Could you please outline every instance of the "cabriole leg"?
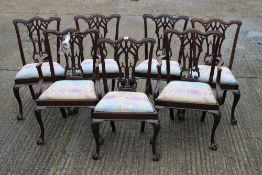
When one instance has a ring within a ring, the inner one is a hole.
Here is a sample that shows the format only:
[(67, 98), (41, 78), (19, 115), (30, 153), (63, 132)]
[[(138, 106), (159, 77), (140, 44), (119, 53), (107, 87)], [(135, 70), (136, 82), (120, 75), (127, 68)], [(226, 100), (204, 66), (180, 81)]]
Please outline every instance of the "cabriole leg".
[(153, 162), (154, 161), (159, 161), (160, 157), (160, 155), (161, 154), (157, 153), (156, 148), (156, 143), (157, 137), (159, 133), (160, 129), (160, 124), (159, 120), (150, 120), (152, 121), (147, 121), (153, 126), (154, 130), (153, 138), (150, 140), (150, 144), (152, 144)]
[(140, 132), (143, 133), (145, 128), (145, 121), (142, 121), (141, 124)]
[(38, 140), (37, 141), (37, 145), (43, 145), (44, 143), (44, 128), (43, 123), (41, 117), (41, 110), (37, 108), (33, 111), (35, 112), (35, 116), (37, 120), (40, 127), (41, 132)]
[(18, 103), (19, 107), (19, 114), (17, 114), (17, 120), (23, 120), (24, 119), (23, 114), (23, 108), (22, 103), (19, 92), (20, 86), (18, 86), (14, 85), (13, 87), (13, 91)]
[(170, 115), (170, 119), (173, 120), (174, 120), (174, 110), (173, 109), (169, 109)]
[(221, 114), (220, 111), (215, 111), (217, 112), (212, 112), (212, 113), (214, 117), (214, 122), (211, 135), (211, 143), (209, 147), (211, 150), (217, 150), (217, 145), (215, 141), (215, 134), (216, 130), (221, 118)]
[(222, 104), (224, 104), (226, 98), (227, 92), (227, 90), (224, 90), (223, 93)]
[(60, 112), (61, 112), (63, 118), (67, 118), (67, 116), (65, 108), (60, 108)]
[(91, 125), (93, 135), (95, 139), (96, 145), (96, 149), (95, 153), (92, 157), (93, 160), (97, 160), (99, 159), (100, 143), (99, 127), (99, 123), (101, 123), (94, 120), (92, 120)]
[(116, 127), (114, 121), (110, 121), (110, 125), (111, 125), (112, 132), (116, 132)]
[(235, 116), (234, 112), (235, 114), (235, 109), (239, 101), (240, 97), (240, 90), (235, 90), (237, 91), (233, 91), (234, 98), (232, 107), (231, 112), (231, 125), (236, 125), (237, 124), (237, 120), (236, 120)]
[(201, 123), (202, 122), (204, 122), (205, 121), (206, 111), (202, 111)]

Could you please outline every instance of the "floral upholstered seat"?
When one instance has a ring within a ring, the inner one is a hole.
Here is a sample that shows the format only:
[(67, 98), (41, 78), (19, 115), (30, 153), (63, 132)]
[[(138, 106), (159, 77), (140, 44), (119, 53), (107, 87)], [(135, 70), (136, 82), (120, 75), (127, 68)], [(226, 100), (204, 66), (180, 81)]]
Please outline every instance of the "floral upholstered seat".
[(65, 101), (69, 100), (72, 101), (77, 100), (75, 101), (88, 100), (97, 100), (97, 98), (95, 92), (95, 87), (93, 81), (89, 80), (60, 80), (62, 81), (57, 81), (52, 84), (47, 90), (43, 92), (39, 98), (39, 101), (46, 101), (44, 100), (51, 101)]
[[(21, 79), (27, 79), (34, 78), (38, 78), (39, 76), (36, 66), (39, 63), (31, 63), (23, 66), (21, 70), (16, 74), (15, 78), (16, 80)], [(42, 71), (44, 77), (51, 77), (51, 74), (49, 62), (44, 62), (41, 67)], [(57, 62), (53, 62), (54, 69), (55, 75), (56, 76), (63, 76), (64, 74), (64, 68), (58, 63)]]
[[(232, 85), (237, 84), (237, 81), (230, 69), (226, 67), (220, 67), (222, 68), (221, 77), (220, 83), (223, 84), (227, 84)], [(209, 78), (211, 66), (207, 65), (199, 65), (200, 77), (198, 79), (199, 81), (204, 82), (208, 82), (209, 80)], [(214, 72), (213, 79), (213, 83), (217, 82), (216, 81), (217, 71), (217, 67), (216, 67)]]
[[(177, 61), (172, 61), (171, 59), (170, 64), (170, 74), (173, 75), (179, 76), (181, 71), (180, 67)], [(147, 73), (148, 71), (148, 59), (142, 62), (135, 68), (135, 72), (140, 73)], [(151, 74), (156, 74), (154, 75), (158, 74), (156, 66), (157, 66), (158, 62), (156, 59), (152, 59), (151, 72)], [(167, 75), (166, 62), (166, 60), (163, 60), (162, 63), (161, 70), (161, 74), (166, 75)]]
[(146, 95), (146, 94), (139, 92), (130, 92), (122, 91), (119, 91), (115, 92), (110, 92), (105, 95), (96, 106), (95, 108), (95, 112), (142, 112), (140, 113), (151, 112), (149, 113), (155, 112), (153, 105), (151, 103)]
[[(118, 73), (119, 71), (118, 66), (115, 60), (113, 59), (105, 59), (105, 67), (106, 73)], [(81, 63), (82, 69), (84, 74), (92, 74), (93, 72), (93, 60), (91, 59), (86, 59)], [(100, 62), (99, 69), (100, 74), (102, 71), (102, 65)]]
[(160, 94), (156, 100), (159, 101), (177, 102), (181, 103), (200, 104), (216, 105), (217, 103), (216, 97), (215, 97), (209, 84), (204, 83), (200, 82), (196, 82), (178, 81), (173, 81), (167, 84), (167, 85)]

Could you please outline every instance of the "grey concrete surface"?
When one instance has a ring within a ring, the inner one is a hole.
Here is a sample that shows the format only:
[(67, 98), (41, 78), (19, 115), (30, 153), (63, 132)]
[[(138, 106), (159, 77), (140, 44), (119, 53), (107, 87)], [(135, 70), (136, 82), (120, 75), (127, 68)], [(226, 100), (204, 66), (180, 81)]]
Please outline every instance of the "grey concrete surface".
[[(262, 37), (248, 38), (247, 33), (253, 31), (262, 33), (262, 0), (256, 0), (174, 0), (164, 0), (160, 1), (148, 0), (131, 1), (127, 0), (99, 0), (95, 1), (87, 0), (79, 0), (71, 1), (65, 0), (47, 1), (37, 0), (14, 0), (10, 1), (0, 0), (0, 174), (128, 174), (212, 174), (262, 174), (262, 120), (261, 116), (262, 110)], [(231, 126), (229, 120), (232, 98), (230, 93), (221, 109), (222, 113), (222, 119), (217, 130), (216, 140), (220, 148), (215, 152), (208, 149), (209, 138), (213, 121), (209, 114), (205, 123), (200, 123), (201, 113), (197, 111), (187, 111), (186, 120), (182, 122), (176, 119), (171, 121), (167, 110), (160, 111), (161, 128), (157, 143), (157, 148), (161, 155), (161, 159), (158, 163), (151, 160), (151, 147), (149, 143), (153, 128), (147, 125), (144, 135), (139, 132), (139, 123), (132, 123), (120, 122), (116, 124), (117, 132), (112, 134), (108, 122), (102, 125), (101, 134), (105, 139), (105, 143), (101, 148), (101, 161), (92, 161), (91, 156), (94, 151), (95, 145), (90, 126), (90, 111), (86, 109), (81, 109), (79, 114), (63, 119), (58, 109), (48, 109), (43, 112), (43, 119), (46, 131), (46, 144), (42, 146), (36, 146), (36, 139), (39, 133), (39, 128), (33, 113), (35, 103), (31, 98), (29, 90), (25, 88), (20, 89), (24, 108), (25, 121), (16, 121), (18, 106), (13, 94), (12, 89), (14, 76), (21, 65), (17, 42), (12, 20), (16, 18), (27, 18), (37, 15), (45, 17), (57, 15), (62, 18), (62, 28), (74, 26), (73, 16), (79, 14), (91, 14), (93, 13), (101, 13), (105, 14), (118, 13), (122, 15), (120, 26), (120, 36), (127, 35), (140, 39), (143, 35), (143, 24), (141, 15), (145, 13), (159, 14), (166, 13), (177, 15), (187, 15), (191, 17), (201, 17), (205, 18), (218, 17), (226, 19), (241, 19), (243, 23), (238, 44), (233, 70), (240, 84), (242, 95), (235, 113), (238, 120), (238, 126)]]

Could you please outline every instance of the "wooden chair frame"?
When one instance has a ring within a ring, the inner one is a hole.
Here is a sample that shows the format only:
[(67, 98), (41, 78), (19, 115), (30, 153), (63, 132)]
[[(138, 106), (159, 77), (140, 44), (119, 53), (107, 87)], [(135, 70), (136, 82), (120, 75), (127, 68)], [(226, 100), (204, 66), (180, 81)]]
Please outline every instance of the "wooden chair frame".
[[(215, 65), (215, 61), (218, 61), (218, 71), (216, 85), (216, 94), (217, 94), (216, 98), (218, 103), (214, 105), (203, 104), (185, 103), (180, 102), (158, 101), (157, 98), (160, 92), (160, 85), (162, 77), (161, 74), (161, 69), (162, 61), (161, 57), (158, 58), (159, 64), (157, 65), (158, 73), (158, 77), (156, 87), (154, 93), (155, 105), (157, 108), (159, 107), (183, 109), (182, 112), (186, 109), (195, 110), (199, 110), (206, 111), (210, 113), (214, 116), (214, 122), (211, 135), (211, 140), (210, 149), (214, 150), (218, 149), (214, 138), (216, 129), (220, 121), (221, 115), (219, 108), (219, 104), (221, 103), (222, 97), (222, 93), (220, 85), (221, 69), (220, 67), (224, 60), (216, 56), (219, 41), (222, 35), (219, 31), (212, 31), (203, 33), (195, 29), (189, 29), (185, 31), (181, 32), (171, 29), (166, 30), (164, 35), (167, 49), (170, 49), (170, 44), (172, 40), (173, 35), (175, 35), (180, 39), (181, 43), (181, 47), (179, 55), (179, 60), (180, 58), (182, 62), (181, 71), (181, 80), (186, 81), (196, 81), (199, 76), (198, 62), (200, 54), (202, 51), (202, 45), (205, 40), (205, 38), (212, 35), (216, 37), (214, 41), (213, 50), (213, 67), (211, 70), (211, 77), (209, 81), (212, 82), (214, 71)], [(189, 43), (190, 49), (190, 54), (185, 55), (185, 48)], [(193, 73), (194, 72), (198, 73), (198, 77), (194, 76)], [(168, 52), (167, 53), (167, 57), (169, 57)], [(188, 63), (188, 66), (185, 65)], [(183, 74), (186, 73), (186, 75)]]
[[(125, 74), (119, 74), (117, 85), (119, 91), (136, 91), (137, 83), (134, 74), (135, 67), (139, 58), (138, 54), (138, 50), (146, 43), (150, 45), (149, 60), (151, 60), (155, 41), (154, 39), (147, 38), (137, 41), (131, 38), (125, 37), (115, 41), (108, 39), (100, 38), (98, 41), (98, 45), (101, 51), (102, 51), (105, 44), (109, 44), (115, 50), (114, 54), (119, 68), (119, 72), (123, 72)], [(156, 109), (153, 113), (130, 112), (94, 112), (91, 125), (93, 134), (96, 142), (96, 151), (92, 158), (96, 161), (99, 157), (100, 146), (99, 129), (99, 124), (104, 121), (117, 121), (122, 120), (126, 121), (130, 120), (141, 121), (145, 121), (153, 125), (154, 131), (153, 137), (150, 142), (152, 144), (153, 160), (158, 161), (160, 157), (156, 150), (156, 141), (160, 128), (160, 126), (157, 112)], [(108, 93), (107, 80), (106, 74), (104, 74), (103, 79), (105, 90)], [(103, 52), (99, 52), (102, 53), (101, 57), (102, 65), (104, 68), (104, 60), (106, 55), (103, 55)], [(134, 63), (130, 65), (129, 59), (133, 59)], [(146, 93), (148, 94), (149, 90), (149, 86), (146, 86)], [(124, 61), (120, 62), (120, 57), (124, 57)], [(148, 76), (146, 81), (150, 81), (150, 76)], [(150, 75), (150, 67), (149, 69), (149, 75)]]
[[(82, 80), (84, 75), (77, 73), (77, 69), (83, 72), (81, 66), (81, 58), (83, 55), (84, 46), (83, 48), (83, 38), (87, 36), (87, 35), (91, 36), (93, 44), (93, 50), (94, 52), (93, 57), (95, 57), (97, 61), (95, 65), (96, 70), (94, 74), (95, 74), (93, 81), (95, 82), (95, 91), (97, 98), (96, 100), (78, 101), (77, 100), (71, 101), (46, 101), (36, 100), (35, 115), (36, 118), (40, 127), (41, 131), (39, 138), (37, 142), (38, 145), (44, 145), (44, 128), (43, 123), (41, 117), (41, 111), (46, 108), (53, 107), (59, 107), (63, 117), (66, 118), (65, 107), (84, 107), (93, 108), (98, 102), (102, 97), (102, 87), (100, 83), (99, 72), (99, 68), (100, 58), (96, 56), (97, 50), (96, 42), (99, 36), (99, 30), (95, 29), (86, 30), (82, 32), (77, 32), (77, 29), (70, 28), (63, 31), (64, 32), (60, 32), (53, 30), (47, 30), (44, 32), (47, 49), (50, 60), (52, 60), (52, 55), (49, 43), (48, 37), (51, 35), (56, 35), (58, 39), (62, 41), (63, 37), (69, 34), (70, 38), (70, 52), (65, 54), (66, 63), (66, 67), (65, 71), (66, 79), (71, 80)], [(42, 93), (43, 76), (41, 69), (42, 62), (41, 60), (37, 66), (37, 68), (39, 75), (38, 90), (36, 95), (37, 99)], [(79, 52), (77, 52), (75, 46), (79, 47), (78, 48)]]
[[(48, 29), (49, 24), (52, 23), (56, 23), (56, 30), (58, 30), (59, 32), (61, 18), (59, 17), (51, 17), (47, 19), (45, 19), (41, 17), (36, 16), (27, 20), (19, 19), (17, 19), (13, 20), (13, 24), (14, 24), (17, 37), (20, 54), (22, 61), (23, 66), (27, 64), (26, 59), (24, 54), (24, 50), (22, 42), (20, 27), (18, 26), (22, 25), (26, 27), (27, 28), (28, 36), (33, 45), (33, 49), (32, 56), (34, 64), (39, 62), (38, 58), (42, 56), (42, 55), (46, 53), (46, 49), (44, 43), (43, 34), (44, 30)], [(19, 105), (19, 112), (17, 115), (17, 120), (21, 120), (24, 119), (23, 114), (23, 108), (21, 99), (19, 91), (20, 87), (25, 86), (29, 86), (30, 91), (31, 95), (34, 100), (36, 99), (34, 91), (33, 86), (34, 85), (38, 83), (38, 78), (28, 78), (26, 79), (16, 79), (13, 87), (13, 91), (17, 101)], [(53, 63), (48, 57), (43, 60), (45, 62), (49, 62), (50, 67), (51, 77), (43, 77), (43, 83), (52, 82), (56, 79), (57, 80), (62, 79), (65, 77), (63, 76), (55, 76), (54, 71)], [(57, 63), (60, 63), (59, 50), (58, 39), (57, 42)], [(36, 37), (33, 37), (35, 33)], [(52, 78), (54, 77), (55, 79)]]
[[(223, 57), (223, 59), (225, 59), (222, 53), (222, 46), (226, 38), (226, 36), (225, 38), (226, 32), (229, 27), (235, 26), (235, 31), (233, 43), (231, 52), (228, 66), (227, 66), (231, 71), (232, 69), (233, 63), (235, 55), (236, 47), (240, 30), (242, 23), (241, 21), (237, 20), (224, 21), (224, 20), (218, 18), (214, 18), (207, 20), (200, 19), (196, 18), (192, 18), (191, 21), (192, 27), (195, 28), (197, 24), (199, 24), (204, 28), (205, 32), (212, 30), (219, 30), (223, 35), (223, 37), (219, 45), (218, 51), (218, 55), (219, 57)], [(231, 125), (235, 125), (237, 124), (237, 120), (234, 113), (237, 105), (240, 99), (240, 93), (239, 84), (232, 84), (234, 85), (226, 84), (222, 84), (221, 82), (221, 87), (223, 91), (223, 97), (222, 104), (224, 103), (226, 96), (227, 91), (229, 91), (233, 93), (234, 97), (233, 103), (231, 111)], [(205, 117), (205, 115), (203, 115), (202, 121), (204, 121)], [(212, 86), (214, 87), (215, 85), (213, 82)]]
[[(117, 40), (118, 40), (119, 30), (119, 25), (121, 17), (119, 14), (114, 14), (107, 16), (106, 16), (102, 14), (92, 14), (89, 16), (78, 15), (74, 17), (76, 27), (80, 32), (80, 26), (79, 21), (84, 21), (87, 25), (88, 26), (84, 29), (99, 29), (100, 33), (100, 38), (106, 38), (109, 30), (108, 27), (109, 22), (111, 22), (114, 20), (116, 21), (115, 30), (115, 34), (114, 39)], [(112, 91), (114, 90), (115, 86), (115, 79), (113, 79), (118, 77), (118, 75), (114, 73), (107, 73), (107, 77), (110, 78), (112, 78)], [(90, 78), (91, 78), (91, 75), (87, 74), (84, 74), (85, 77)], [(103, 50), (104, 54), (107, 54), (107, 51), (105, 47), (104, 49), (106, 50)], [(94, 59), (94, 63), (95, 65), (95, 61)]]

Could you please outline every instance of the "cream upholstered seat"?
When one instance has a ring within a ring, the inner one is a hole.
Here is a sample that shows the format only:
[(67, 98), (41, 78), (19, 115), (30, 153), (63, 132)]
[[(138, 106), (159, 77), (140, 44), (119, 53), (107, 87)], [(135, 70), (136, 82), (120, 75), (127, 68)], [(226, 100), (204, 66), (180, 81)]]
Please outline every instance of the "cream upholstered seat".
[[(21, 70), (16, 74), (15, 78), (16, 80), (21, 79), (38, 78), (39, 76), (36, 66), (39, 63), (31, 63), (23, 66)], [(49, 62), (44, 62), (41, 67), (42, 71), (44, 77), (51, 77), (51, 74)], [(53, 62), (54, 69), (55, 75), (56, 76), (63, 76), (64, 74), (64, 69), (59, 63), (55, 62)]]
[[(180, 67), (177, 61), (170, 60), (170, 75), (174, 75), (179, 76), (181, 71)], [(135, 68), (135, 72), (140, 73), (147, 73), (148, 71), (148, 59), (142, 62)], [(155, 74), (156, 75), (158, 74), (157, 69), (156, 67), (158, 63), (156, 59), (152, 59), (151, 70), (151, 74)], [(162, 63), (161, 70), (161, 74), (166, 75), (167, 75), (166, 62), (166, 60), (163, 60)]]
[(110, 92), (105, 95), (96, 106), (95, 108), (95, 112), (139, 112), (143, 113), (148, 112), (155, 112), (153, 105), (151, 103), (145, 93), (139, 92), (115, 91), (117, 92)]
[[(221, 67), (222, 69), (220, 83), (223, 84), (227, 84), (232, 85), (237, 84), (237, 81), (230, 69), (227, 67)], [(210, 74), (211, 66), (207, 65), (199, 65), (198, 68), (199, 66), (200, 77), (198, 79), (199, 81), (204, 82), (208, 82)], [(215, 83), (216, 82), (217, 68), (218, 67), (215, 67), (214, 75), (213, 77), (213, 81), (211, 82)]]
[(65, 101), (69, 100), (72, 101), (77, 100), (75, 101), (88, 100), (97, 100), (97, 97), (95, 93), (95, 89), (94, 82), (90, 80), (60, 80), (62, 81), (57, 81), (52, 84), (47, 90), (42, 93), (38, 100), (41, 101), (46, 101), (44, 100), (51, 101)]
[[(117, 63), (116, 62), (114, 59), (106, 59), (104, 60), (105, 62), (105, 67), (106, 73), (117, 73), (119, 72)], [(93, 60), (91, 59), (86, 59), (81, 63), (82, 69), (84, 74), (92, 74), (93, 72)], [(99, 68), (99, 72), (102, 73), (102, 65), (100, 62)]]
[(212, 89), (209, 84), (204, 83), (200, 82), (196, 82), (178, 81), (171, 81), (171, 82), (167, 84), (167, 85), (160, 94), (156, 100), (157, 101), (180, 102), (179, 103), (201, 104), (214, 105), (218, 104), (216, 98), (213, 93)]

